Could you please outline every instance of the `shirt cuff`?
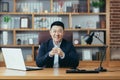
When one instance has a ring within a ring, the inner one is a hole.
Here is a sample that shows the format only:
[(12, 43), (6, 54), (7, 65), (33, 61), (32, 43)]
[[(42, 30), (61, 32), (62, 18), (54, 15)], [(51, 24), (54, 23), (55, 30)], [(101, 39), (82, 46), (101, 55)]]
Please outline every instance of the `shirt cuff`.
[(50, 54), (49, 52), (49, 57), (54, 57), (50, 55)]
[(64, 59), (65, 58), (65, 54), (64, 52), (62, 57), (60, 56), (61, 59)]

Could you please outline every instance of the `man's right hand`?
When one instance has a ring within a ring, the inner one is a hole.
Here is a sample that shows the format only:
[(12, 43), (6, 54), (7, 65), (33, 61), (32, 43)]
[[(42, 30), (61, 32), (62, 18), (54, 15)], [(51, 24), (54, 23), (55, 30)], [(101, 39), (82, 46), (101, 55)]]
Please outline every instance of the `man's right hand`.
[(57, 48), (51, 48), (53, 49), (49, 52), (49, 56), (52, 57), (56, 54), (57, 54)]

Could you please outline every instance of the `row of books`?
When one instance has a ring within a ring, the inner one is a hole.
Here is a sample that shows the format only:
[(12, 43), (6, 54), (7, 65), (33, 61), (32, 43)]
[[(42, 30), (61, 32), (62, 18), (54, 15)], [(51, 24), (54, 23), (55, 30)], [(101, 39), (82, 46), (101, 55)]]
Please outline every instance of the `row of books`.
[(62, 17), (58, 17), (54, 16), (55, 17), (35, 17), (34, 20), (34, 25), (35, 23), (34, 27), (35, 29), (38, 28), (48, 28), (49, 30), (50, 25), (55, 21), (62, 21)]
[[(34, 20), (34, 26), (35, 30), (37, 28), (44, 28), (42, 27), (46, 28), (49, 28), (51, 24), (55, 21), (62, 21), (62, 17), (59, 17), (53, 16), (51, 17), (35, 17)], [(8, 23), (8, 27), (6, 28), (11, 29), (20, 28), (21, 25), (20, 22), (21, 17), (17, 16), (11, 16), (11, 21)], [(3, 27), (4, 22), (2, 21), (2, 17), (0, 17), (0, 28), (4, 28), (4, 25)], [(28, 17), (29, 19), (29, 23), (31, 24), (29, 24), (29, 28), (33, 27), (31, 26), (32, 24), (30, 22), (31, 22), (30, 17)]]
[[(53, 12), (62, 12), (60, 11), (65, 12), (87, 12), (87, 0), (81, 0), (77, 1), (79, 0), (71, 1), (57, 0), (58, 1), (54, 1), (53, 4)], [(21, 1), (17, 2), (17, 12), (39, 12), (37, 13), (42, 12), (45, 10), (50, 11), (50, 2), (45, 1), (47, 2), (43, 1), (44, 2), (36, 1), (28, 1), (30, 2), (26, 1)], [(46, 5), (47, 4), (49, 5)]]
[(16, 36), (16, 41), (18, 45), (27, 44), (38, 44), (38, 33), (36, 32), (19, 32), (21, 33), (17, 33)]
[(82, 49), (78, 48), (76, 49), (78, 54), (79, 54), (79, 59), (83, 61), (88, 61), (97, 60), (101, 60), (101, 58), (105, 53), (104, 52), (106, 51), (104, 51), (99, 48), (80, 48)]
[(17, 3), (17, 12), (42, 12), (43, 10), (43, 3), (38, 1), (31, 2), (29, 1), (30, 2), (25, 1), (21, 1)]
[(62, 10), (62, 12), (87, 12), (88, 8), (87, 10), (87, 0), (80, 0), (76, 1), (78, 0), (74, 1), (64, 1), (60, 0), (62, 1), (54, 2), (53, 7), (53, 12), (61, 12), (61, 8)]

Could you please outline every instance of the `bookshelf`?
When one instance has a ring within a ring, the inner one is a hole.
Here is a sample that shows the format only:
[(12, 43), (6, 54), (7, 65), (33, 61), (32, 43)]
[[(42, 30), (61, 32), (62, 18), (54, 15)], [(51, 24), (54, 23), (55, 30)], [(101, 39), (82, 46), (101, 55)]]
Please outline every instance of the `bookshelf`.
[[(0, 48), (5, 47), (17, 47), (22, 49), (25, 61), (26, 60), (26, 65), (35, 65), (35, 61), (36, 51), (37, 50), (39, 46), (38, 37), (40, 35), (38, 35), (40, 31), (48, 31), (51, 23), (57, 20), (62, 21), (65, 23), (65, 30), (73, 32), (73, 44), (75, 39), (76, 39), (80, 42), (78, 44), (74, 44), (78, 53), (80, 54), (80, 66), (90, 66), (88, 65), (94, 66), (98, 66), (100, 61), (100, 60), (97, 59), (98, 55), (97, 53), (101, 51), (104, 46), (105, 45), (101, 44), (96, 38), (94, 41), (91, 45), (85, 44), (80, 41), (82, 41), (82, 37), (86, 35), (92, 33), (90, 32), (95, 32), (103, 41), (108, 47), (106, 50), (106, 57), (104, 62), (103, 65), (108, 66), (109, 60), (110, 62), (110, 57), (109, 52), (110, 54), (109, 43), (109, 24), (105, 24), (108, 23), (109, 23), (109, 0), (103, 0), (105, 3), (104, 8), (100, 9), (100, 12), (97, 13), (93, 13), (91, 4), (92, 0), (29, 0), (31, 1), (25, 0), (3, 0), (0, 2), (8, 2), (10, 7), (8, 12), (1, 11), (0, 14), (0, 37), (1, 41), (0, 44)], [(94, 54), (97, 56), (91, 56), (95, 58), (91, 60), (93, 61), (83, 61), (82, 58), (82, 50), (85, 50), (83, 49), (88, 49), (92, 52), (89, 52), (93, 55)], [(6, 15), (9, 15), (11, 18), (11, 20), (7, 29), (4, 29), (3, 26), (2, 17)], [(4, 31), (8, 32), (9, 39), (8, 40), (7, 45), (3, 45), (3, 42), (2, 37)], [(26, 17), (28, 20), (24, 25), (24, 21), (21, 23), (20, 19), (24, 17)], [(25, 27), (25, 25), (29, 25), (24, 28), (21, 28), (22, 23)], [(29, 44), (29, 39), (32, 39), (32, 45), (30, 42)], [(1, 66), (4, 65), (4, 61), (0, 61), (2, 64)], [(32, 58), (29, 62), (29, 57)], [(103, 20), (103, 24), (102, 22)], [(78, 29), (77, 27), (78, 25)]]

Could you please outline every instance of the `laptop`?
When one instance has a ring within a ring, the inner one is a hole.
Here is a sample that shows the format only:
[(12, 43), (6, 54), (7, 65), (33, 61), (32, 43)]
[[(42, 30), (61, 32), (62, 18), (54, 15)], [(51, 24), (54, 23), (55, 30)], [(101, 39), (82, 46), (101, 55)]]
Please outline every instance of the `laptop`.
[(27, 71), (34, 70), (41, 70), (44, 68), (40, 67), (35, 67), (29, 66), (25, 66), (24, 58), (23, 57), (21, 48), (2, 48), (2, 51), (5, 62), (6, 68), (10, 69), (23, 70)]

